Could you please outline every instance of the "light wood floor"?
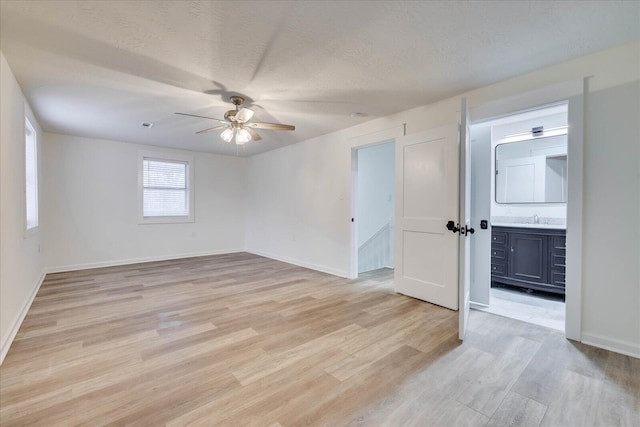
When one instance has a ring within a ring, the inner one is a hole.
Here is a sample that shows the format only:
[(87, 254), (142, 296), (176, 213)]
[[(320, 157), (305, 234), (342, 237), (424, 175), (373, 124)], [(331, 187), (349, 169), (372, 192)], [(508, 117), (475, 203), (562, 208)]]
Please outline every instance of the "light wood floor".
[(390, 270), (377, 271), (351, 281), (244, 253), (48, 275), (33, 304), (0, 371), (0, 425), (157, 425), (291, 426), (304, 425), (421, 426), (494, 425), (603, 426), (640, 425), (640, 360), (567, 341), (557, 331), (474, 311), (467, 339), (462, 345), (457, 338), (457, 313), (393, 293)]

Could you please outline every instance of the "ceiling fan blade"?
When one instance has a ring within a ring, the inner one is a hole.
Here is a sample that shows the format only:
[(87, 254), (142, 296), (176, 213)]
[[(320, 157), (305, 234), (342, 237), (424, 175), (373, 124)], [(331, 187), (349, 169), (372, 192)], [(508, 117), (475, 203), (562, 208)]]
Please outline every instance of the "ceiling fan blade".
[(261, 137), (256, 131), (249, 127), (244, 127), (249, 133), (254, 141), (258, 141), (262, 139)]
[(295, 126), (291, 125), (272, 123), (266, 123), (256, 122), (252, 123), (248, 123), (244, 125), (260, 129), (281, 130), (291, 130), (291, 131), (295, 130)]
[(244, 123), (248, 121), (253, 117), (254, 113), (254, 111), (250, 109), (246, 108), (241, 108), (235, 115), (235, 121), (237, 122)]
[(197, 115), (184, 113), (176, 112), (174, 114), (192, 117), (201, 118), (217, 121), (221, 123), (229, 123), (225, 120), (219, 119), (210, 117)]
[(222, 129), (228, 128), (228, 125), (219, 125), (221, 126), (217, 126), (210, 128), (209, 128), (196, 132), (196, 134), (202, 134), (211, 132)]

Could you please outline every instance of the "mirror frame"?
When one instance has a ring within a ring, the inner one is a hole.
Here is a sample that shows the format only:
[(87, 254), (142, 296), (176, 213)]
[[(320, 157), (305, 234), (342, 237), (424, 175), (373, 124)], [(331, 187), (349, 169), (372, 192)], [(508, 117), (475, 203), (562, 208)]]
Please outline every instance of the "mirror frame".
[(533, 141), (548, 138), (556, 136), (541, 136), (539, 137), (530, 139), (530, 140), (507, 142), (497, 144), (494, 149), (494, 156), (492, 168), (494, 176), (494, 203), (502, 205), (537, 205), (560, 204), (566, 204), (566, 201), (554, 202), (556, 201), (534, 202), (499, 202), (497, 199), (498, 187), (498, 183), (496, 171), (497, 161), (497, 150), (499, 146), (504, 145), (512, 144), (522, 142)]

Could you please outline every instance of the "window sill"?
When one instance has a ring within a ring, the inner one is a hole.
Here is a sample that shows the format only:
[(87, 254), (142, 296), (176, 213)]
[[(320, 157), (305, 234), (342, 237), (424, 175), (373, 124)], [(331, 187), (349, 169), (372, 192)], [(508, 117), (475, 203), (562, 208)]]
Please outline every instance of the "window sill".
[(39, 225), (34, 227), (26, 229), (25, 228), (24, 237), (26, 239), (28, 239), (38, 234), (39, 234)]
[(145, 224), (161, 224), (182, 223), (191, 223), (195, 222), (193, 217), (144, 217), (139, 219), (138, 224), (142, 225)]

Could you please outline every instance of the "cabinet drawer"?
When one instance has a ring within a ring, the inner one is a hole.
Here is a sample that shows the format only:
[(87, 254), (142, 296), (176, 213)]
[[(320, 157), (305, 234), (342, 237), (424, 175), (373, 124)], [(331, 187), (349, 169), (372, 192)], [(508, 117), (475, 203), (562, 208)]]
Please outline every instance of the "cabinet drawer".
[(492, 275), (503, 276), (505, 275), (506, 269), (504, 264), (495, 263), (491, 263), (491, 273)]
[(496, 231), (492, 231), (492, 238), (491, 242), (497, 244), (506, 244), (507, 237), (507, 233), (503, 232)]
[(552, 285), (565, 287), (565, 273), (560, 271), (552, 270), (551, 273), (551, 283)]
[(555, 268), (559, 267), (564, 269), (566, 266), (566, 256), (564, 255), (556, 254), (552, 254), (551, 257), (551, 264), (552, 268)]
[(491, 258), (502, 260), (506, 260), (506, 250), (502, 248), (492, 248), (491, 251)]
[(552, 238), (552, 250), (566, 250), (566, 235), (561, 235), (563, 236), (551, 236)]

